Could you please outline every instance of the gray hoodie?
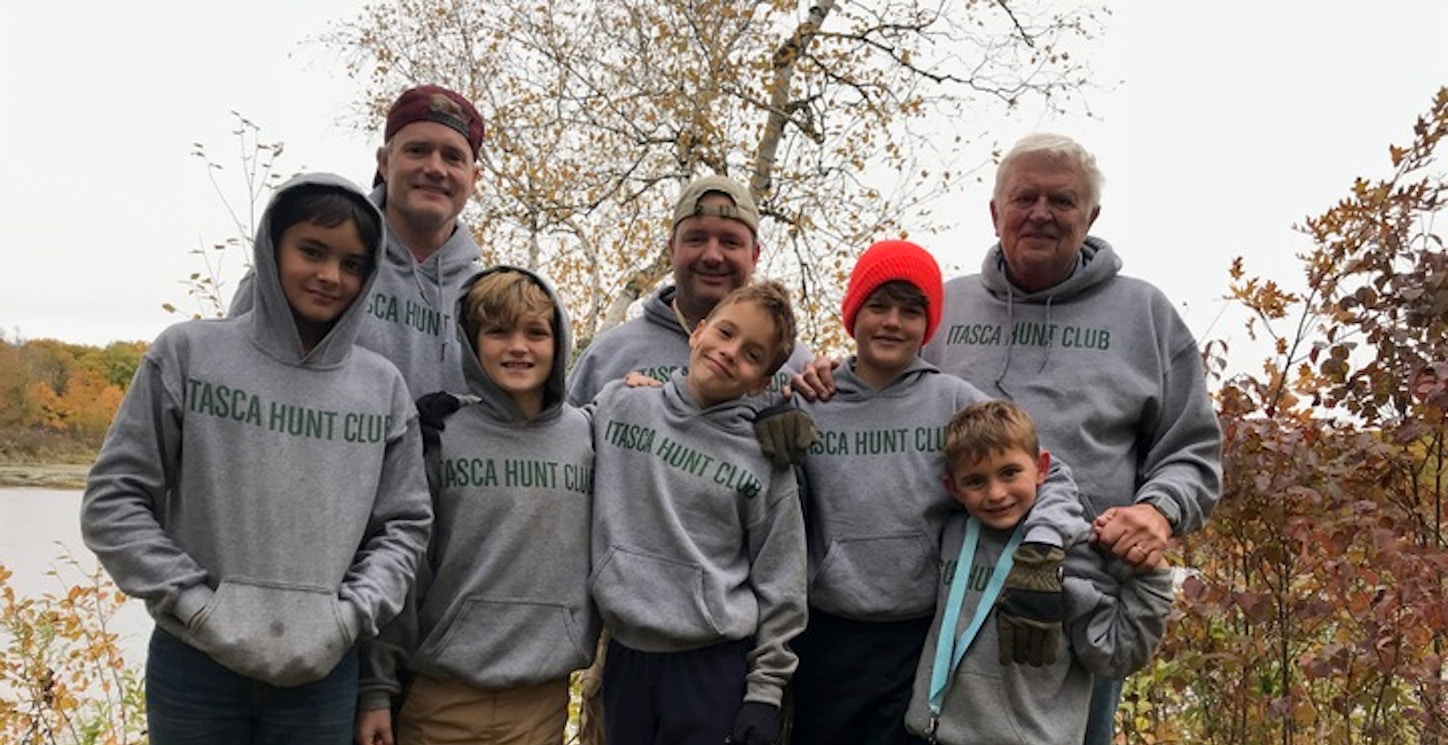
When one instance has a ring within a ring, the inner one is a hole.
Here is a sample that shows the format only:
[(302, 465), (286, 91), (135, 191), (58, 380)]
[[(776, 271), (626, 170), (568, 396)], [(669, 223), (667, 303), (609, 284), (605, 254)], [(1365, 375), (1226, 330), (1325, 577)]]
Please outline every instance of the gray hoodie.
[[(828, 401), (802, 403), (822, 436), (810, 449), (803, 466), (806, 512), (809, 540), (809, 603), (831, 614), (864, 621), (889, 621), (928, 617), (935, 606), (940, 533), (947, 516), (960, 509), (944, 487), (944, 427), (952, 415), (964, 406), (988, 399), (977, 388), (956, 377), (944, 374), (918, 357), (893, 381), (877, 390), (854, 374), (854, 355), (836, 369), (837, 394)], [(1086, 537), (1089, 527), (1069, 469), (1056, 460), (1029, 519), (1026, 540), (1067, 547)]]
[[(469, 231), (460, 224), (449, 239), (424, 261), (419, 262), (384, 220), (386, 239), (375, 282), (358, 303), (367, 311), (357, 335), (357, 343), (380, 353), (395, 364), (403, 375), (414, 398), (439, 390), (463, 395), (468, 389), (461, 373), (462, 348), (455, 339), (453, 310), (463, 282), (481, 267), (479, 251)], [(228, 313), (235, 317), (251, 308), (254, 268), (239, 284)], [(386, 186), (378, 185), (368, 197), (380, 208), (386, 207)]]
[[(1174, 597), (1170, 570), (1153, 570), (1137, 575), (1122, 562), (1104, 557), (1084, 542), (1069, 550), (1064, 566), (1065, 622), (1054, 665), (1000, 664), (994, 608), (949, 679), (935, 736), (943, 745), (1080, 745), (1084, 734), (1095, 675), (1118, 680), (1144, 667), (1160, 641)], [(905, 725), (911, 732), (926, 738), (930, 729), (930, 684), (943, 617), (966, 525), (967, 513), (958, 509), (946, 524), (938, 608), (920, 659)], [(956, 636), (967, 627), (1009, 536), (1009, 532), (982, 529), (956, 628), (948, 633)]]
[[(377, 273), (371, 271), (358, 298), (311, 351), (304, 354), (293, 317), (278, 280), (276, 250), (269, 237), (270, 207), (258, 226), (255, 253), (255, 308), (232, 319), (183, 322), (164, 330), (144, 356), (92, 469), (82, 503), (81, 524), (84, 539), (122, 590), (143, 600), (159, 626), (238, 673), (279, 686), (293, 686), (322, 678), (360, 637), (371, 636), (399, 610), (427, 541), (431, 512), (422, 465), (420, 433), (405, 382), (390, 361), (353, 343), (365, 311), (361, 299)], [(346, 180), (314, 174), (281, 186), (278, 195), (302, 183), (329, 184), (362, 194)]]
[[(622, 379), (627, 373), (635, 371), (660, 382), (667, 381), (672, 374), (687, 367), (690, 355), (689, 333), (681, 324), (672, 306), (675, 290), (674, 286), (665, 286), (644, 299), (642, 315), (599, 334), (576, 361), (569, 375), (568, 401), (579, 406), (589, 403), (608, 382)], [(806, 346), (796, 342), (790, 357), (772, 379), (770, 389), (776, 391), (814, 358)]]
[(989, 395), (1018, 403), (1034, 418), (1044, 442), (1072, 466), (1077, 484), (1098, 513), (1109, 507), (1148, 501), (1178, 521), (1178, 535), (1199, 529), (1221, 494), (1221, 437), (1196, 342), (1168, 299), (1150, 283), (1118, 275), (1122, 263), (1108, 242), (1089, 236), (1081, 250), (1081, 267), (1063, 283), (1035, 293), (1025, 293), (1008, 281), (1001, 245), (994, 246), (983, 261), (982, 274), (953, 279), (945, 284), (944, 318), (940, 329), (921, 355), (945, 371), (963, 377)]
[(616, 380), (597, 395), (594, 422), (596, 460), (592, 593), (616, 642), (647, 653), (686, 651), (726, 641), (752, 638), (745, 700), (779, 705), (784, 687), (797, 662), (787, 643), (805, 627), (805, 544), (795, 478), (789, 466), (775, 467), (761, 452), (752, 427), (753, 402), (740, 398), (700, 409), (689, 392), (682, 372), (675, 372), (662, 388), (630, 388)]
[(568, 318), (552, 287), (534, 273), (511, 267), (498, 267), (478, 273), (464, 283), (453, 318), (466, 318), (466, 293), (479, 278), (499, 270), (527, 274), (553, 298), (556, 353), (545, 387), (544, 408), (535, 418), (525, 418), (513, 397), (494, 383), (479, 364), (473, 339), (461, 319), (456, 325), (464, 375), (473, 394), (459, 410), (447, 417), (436, 448), (428, 447), (436, 518), (427, 564), (419, 575), (416, 598), (375, 642), (364, 644), (360, 705), (363, 710), (387, 707), (401, 692), (399, 671), (404, 668), (430, 677), (459, 680), (481, 689), (493, 690), (557, 680), (592, 663), (600, 625), (588, 589), (592, 503), (593, 453), (590, 423), (584, 412), (563, 402), (564, 370), (570, 345)]

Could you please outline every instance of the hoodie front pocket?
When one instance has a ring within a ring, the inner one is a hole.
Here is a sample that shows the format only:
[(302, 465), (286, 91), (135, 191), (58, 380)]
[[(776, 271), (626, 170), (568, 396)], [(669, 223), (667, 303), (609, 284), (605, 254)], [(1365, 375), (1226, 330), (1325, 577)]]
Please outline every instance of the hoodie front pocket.
[(332, 589), (234, 578), (222, 581), (212, 598), (191, 623), (188, 641), (221, 664), (240, 674), (282, 687), (291, 687), (321, 679), (334, 667), (355, 641), (356, 631), (347, 621), (346, 607)]
[(583, 640), (568, 608), (561, 605), (473, 597), (468, 599), (439, 638), (429, 638), (418, 651), (418, 657), (436, 660), (435, 665), (460, 679), (476, 681), (490, 688), (509, 687), (558, 679), (589, 664), (596, 639)]
[(929, 609), (935, 602), (937, 569), (935, 549), (922, 533), (909, 533), (901, 535), (843, 539), (834, 541), (810, 583), (811, 603), (850, 612), (887, 617), (906, 611)]
[(608, 625), (645, 632), (678, 642), (707, 642), (723, 636), (708, 602), (708, 583), (703, 569), (697, 565), (615, 547), (608, 552), (596, 570), (592, 585), (594, 597)]

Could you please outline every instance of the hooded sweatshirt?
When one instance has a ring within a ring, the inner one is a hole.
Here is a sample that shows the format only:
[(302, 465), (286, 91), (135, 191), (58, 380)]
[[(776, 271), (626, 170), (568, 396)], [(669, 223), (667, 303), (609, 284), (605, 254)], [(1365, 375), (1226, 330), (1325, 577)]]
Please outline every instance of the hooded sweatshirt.
[[(946, 374), (918, 357), (897, 377), (879, 390), (856, 375), (853, 355), (835, 370), (837, 393), (831, 400), (802, 403), (821, 435), (803, 462), (809, 553), (809, 604), (828, 613), (862, 621), (892, 621), (928, 617), (934, 609), (938, 582), (939, 540), (947, 516), (959, 510), (943, 483), (946, 472), (943, 456), (945, 424), (958, 409), (988, 398), (968, 382)], [(1029, 520), (1025, 540), (1067, 547), (1084, 538), (1090, 527), (1068, 468), (1053, 461), (1053, 467)]]
[[(591, 664), (600, 626), (588, 589), (593, 453), (590, 423), (584, 412), (563, 402), (564, 377), (570, 330), (564, 307), (550, 286), (536, 274), (512, 267), (496, 267), (476, 274), (463, 285), (454, 316), (459, 345), (468, 351), (460, 362), (472, 396), (446, 420), (436, 448), (427, 448), (436, 515), (427, 565), (419, 575), (416, 598), (376, 642), (364, 645), (360, 708), (386, 708), (401, 692), (399, 671), (404, 668), (429, 677), (460, 680), (480, 689), (493, 690), (557, 680)], [(495, 384), (480, 365), (466, 319), (466, 293), (481, 277), (502, 270), (521, 272), (547, 291), (553, 302), (555, 352), (540, 414), (527, 419), (513, 397)]]
[[(414, 398), (440, 390), (462, 395), (469, 390), (461, 374), (462, 349), (454, 335), (454, 309), (463, 281), (481, 267), (479, 251), (469, 231), (459, 224), (448, 240), (424, 261), (419, 261), (384, 220), (386, 238), (383, 256), (378, 265), (376, 281), (358, 303), (366, 310), (356, 342), (385, 356), (400, 370)], [(236, 316), (252, 308), (253, 269), (239, 284), (228, 315)], [(380, 208), (386, 208), (386, 186), (378, 185), (368, 197)]]
[[(1136, 574), (1122, 562), (1105, 557), (1083, 542), (1070, 549), (1064, 564), (1065, 619), (1054, 665), (1000, 664), (994, 607), (954, 670), (945, 693), (935, 736), (942, 745), (1080, 745), (1085, 732), (1095, 675), (1119, 680), (1145, 666), (1162, 637), (1173, 599), (1171, 572), (1165, 569)], [(949, 518), (943, 541), (944, 557), (937, 613), (923, 649), (906, 718), (907, 729), (925, 738), (930, 732), (930, 689), (938, 640), (968, 516), (960, 509)], [(957, 637), (969, 624), (1011, 533), (982, 527), (956, 628), (949, 633)]]
[(755, 405), (748, 399), (735, 399), (701, 409), (688, 390), (683, 372), (675, 372), (662, 388), (630, 388), (615, 380), (597, 396), (593, 422), (596, 454), (592, 594), (615, 641), (641, 652), (661, 653), (687, 651), (726, 641), (752, 638), (745, 699), (779, 706), (783, 689), (797, 662), (787, 643), (806, 626), (804, 531), (794, 476), (790, 466), (773, 466), (760, 450), (751, 423)]
[[(642, 315), (599, 334), (574, 364), (569, 377), (568, 402), (580, 406), (589, 403), (606, 384), (635, 371), (661, 382), (667, 381), (674, 372), (685, 369), (689, 360), (689, 331), (683, 327), (672, 305), (675, 294), (674, 286), (665, 286), (644, 299)], [(791, 375), (803, 369), (814, 358), (806, 346), (796, 341), (793, 351), (771, 382), (770, 391), (777, 391), (788, 381)]]
[(1009, 282), (1001, 245), (991, 248), (980, 273), (946, 282), (942, 329), (921, 354), (944, 371), (963, 377), (989, 395), (1017, 402), (1034, 418), (1044, 442), (1072, 466), (1076, 481), (1098, 514), (1108, 508), (1148, 501), (1176, 521), (1178, 535), (1199, 529), (1221, 494), (1221, 437), (1195, 340), (1167, 298), (1145, 281), (1118, 275), (1122, 263), (1108, 242), (1089, 236), (1081, 250), (1081, 267), (1060, 285), (1027, 294)]
[[(122, 590), (143, 600), (158, 625), (237, 673), (281, 687), (321, 679), (360, 637), (371, 636), (400, 609), (427, 541), (431, 517), (415, 411), (402, 377), (387, 359), (353, 344), (365, 310), (361, 300), (377, 275), (370, 270), (359, 295), (314, 348), (305, 353), (278, 275), (276, 248), (270, 239), (270, 206), (255, 233), (255, 307), (236, 318), (183, 322), (164, 330), (144, 356), (92, 469), (82, 503), (81, 523), (83, 538)], [(289, 181), (277, 194), (306, 183), (325, 184), (363, 194), (342, 178), (318, 174)], [(380, 244), (371, 247), (374, 262), (381, 252)]]

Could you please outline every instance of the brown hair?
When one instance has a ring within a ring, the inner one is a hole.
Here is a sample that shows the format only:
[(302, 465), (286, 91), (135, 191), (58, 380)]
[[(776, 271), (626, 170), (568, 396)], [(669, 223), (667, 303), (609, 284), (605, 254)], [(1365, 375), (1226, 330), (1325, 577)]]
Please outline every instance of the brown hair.
[(478, 278), (471, 286), (466, 296), (464, 324), (470, 339), (475, 339), (479, 330), (491, 325), (516, 328), (526, 318), (536, 316), (547, 318), (555, 336), (555, 344), (561, 339), (556, 318), (556, 307), (548, 292), (528, 275), (518, 271), (498, 268)]
[(752, 302), (774, 321), (774, 346), (772, 356), (767, 365), (766, 376), (773, 376), (787, 361), (794, 348), (796, 337), (796, 322), (788, 292), (782, 284), (773, 280), (762, 280), (746, 284), (729, 292), (718, 302), (705, 320), (706, 322), (722, 309), (733, 303)]
[(1034, 456), (1039, 455), (1039, 442), (1036, 428), (1027, 413), (1017, 405), (1002, 400), (989, 400), (964, 407), (953, 415), (946, 426), (943, 455), (948, 469), (952, 469), (958, 465), (977, 462), (995, 452), (1022, 450)]

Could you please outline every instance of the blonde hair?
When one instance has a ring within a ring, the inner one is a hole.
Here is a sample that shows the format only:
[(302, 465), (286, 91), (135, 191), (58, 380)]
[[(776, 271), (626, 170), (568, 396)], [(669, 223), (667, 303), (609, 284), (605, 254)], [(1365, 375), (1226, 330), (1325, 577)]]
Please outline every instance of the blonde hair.
[(785, 363), (793, 351), (796, 338), (796, 321), (787, 289), (779, 282), (772, 280), (762, 280), (749, 283), (730, 291), (717, 303), (703, 322), (707, 322), (722, 309), (733, 303), (752, 302), (774, 321), (774, 348), (766, 370), (766, 376), (773, 376)]
[(556, 307), (548, 292), (527, 274), (509, 269), (497, 269), (478, 278), (471, 286), (466, 297), (464, 322), (470, 338), (474, 338), (481, 329), (496, 326), (516, 328), (526, 319), (541, 317), (547, 319), (557, 338), (559, 334), (556, 322)]
[(943, 454), (948, 469), (980, 461), (993, 453), (1020, 449), (1034, 456), (1039, 455), (1039, 444), (1037, 431), (1032, 421), (1023, 409), (1009, 402), (998, 400), (990, 400), (966, 406), (954, 414), (946, 425)]

